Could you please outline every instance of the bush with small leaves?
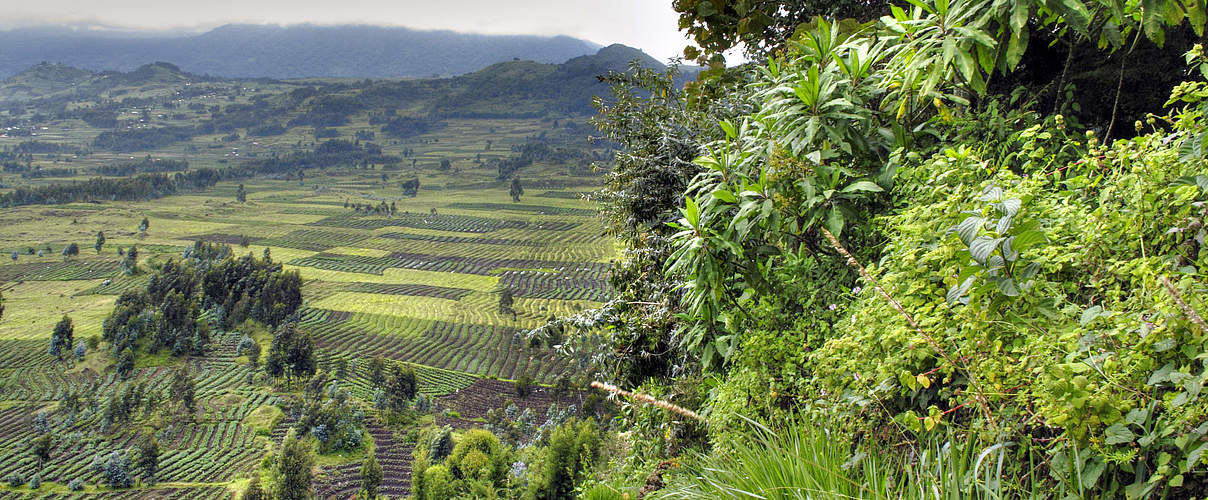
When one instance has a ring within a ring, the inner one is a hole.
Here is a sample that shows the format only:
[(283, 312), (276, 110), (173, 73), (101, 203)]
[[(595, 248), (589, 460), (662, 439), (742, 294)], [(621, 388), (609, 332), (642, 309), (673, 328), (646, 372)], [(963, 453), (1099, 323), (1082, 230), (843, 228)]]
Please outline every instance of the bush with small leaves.
[(7, 481), (9, 485), (15, 488), (24, 485), (26, 481), (25, 480), (24, 476), (17, 472), (13, 472), (8, 476)]
[(81, 491), (83, 488), (83, 482), (77, 478), (70, 481), (67, 486), (70, 491)]
[(40, 488), (41, 484), (40, 474), (35, 472), (30, 479), (28, 484), (31, 490), (36, 490)]

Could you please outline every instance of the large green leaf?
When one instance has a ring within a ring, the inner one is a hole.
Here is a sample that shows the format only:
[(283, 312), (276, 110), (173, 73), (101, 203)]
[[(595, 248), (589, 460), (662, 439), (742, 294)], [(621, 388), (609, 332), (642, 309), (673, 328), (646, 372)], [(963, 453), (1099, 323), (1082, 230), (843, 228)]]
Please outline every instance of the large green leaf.
[(1117, 423), (1106, 428), (1105, 433), (1105, 443), (1110, 445), (1113, 444), (1121, 444), (1133, 442), (1136, 438), (1135, 434), (1124, 425)]
[(1082, 33), (1087, 33), (1091, 16), (1085, 4), (1080, 0), (1045, 0), (1045, 6), (1050, 10), (1056, 13), (1064, 19), (1064, 21), (1076, 30)]
[(992, 238), (985, 236), (978, 236), (969, 246), (969, 251), (975, 261), (984, 265), (997, 247), (1005, 238)]
[(1168, 0), (1142, 0), (1142, 26), (1146, 37), (1160, 47), (1164, 46), (1164, 16), (1165, 12), (1163, 8)]
[(985, 222), (984, 218), (977, 216), (969, 216), (960, 222), (955, 228), (956, 231), (961, 240), (966, 246), (970, 245), (978, 234)]
[(867, 192), (883, 192), (884, 190), (874, 182), (862, 180), (853, 183), (843, 188), (841, 192), (844, 193)]

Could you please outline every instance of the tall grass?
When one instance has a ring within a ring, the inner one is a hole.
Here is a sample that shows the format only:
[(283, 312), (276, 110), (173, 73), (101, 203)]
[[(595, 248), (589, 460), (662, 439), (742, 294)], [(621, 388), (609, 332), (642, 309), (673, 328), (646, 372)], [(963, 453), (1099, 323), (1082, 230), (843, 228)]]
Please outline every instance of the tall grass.
[(698, 465), (671, 480), (671, 484), (650, 498), (696, 500), (758, 499), (764, 500), (848, 499), (887, 500), (940, 500), (959, 499), (992, 500), (1011, 498), (1044, 498), (1057, 495), (1053, 492), (1047, 494), (1032, 481), (1018, 481), (1018, 471), (1030, 469), (1030, 464), (1012, 463), (1011, 443), (1000, 443), (982, 447), (974, 442), (960, 440), (954, 433), (937, 433), (916, 446), (890, 450), (869, 450), (853, 453), (847, 440), (817, 428), (795, 424), (776, 431), (753, 423), (750, 438), (727, 454), (701, 457)]

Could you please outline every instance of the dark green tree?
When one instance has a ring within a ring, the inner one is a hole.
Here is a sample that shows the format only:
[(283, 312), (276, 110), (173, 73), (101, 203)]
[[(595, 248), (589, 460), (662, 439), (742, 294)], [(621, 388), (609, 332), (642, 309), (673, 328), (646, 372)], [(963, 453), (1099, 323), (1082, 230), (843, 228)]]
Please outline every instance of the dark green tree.
[(362, 485), (362, 489), (365, 493), (367, 499), (373, 500), (377, 498), (378, 490), (383, 478), (383, 470), (376, 458), (374, 451), (370, 450), (369, 454), (364, 461), (361, 469)]
[(4, 314), (5, 308), (5, 300), (3, 296), (3, 292), (1, 290), (0, 293), (0, 319), (2, 319)]
[(53, 439), (50, 432), (41, 434), (32, 440), (31, 447), (31, 452), (38, 464), (39, 470), (41, 470), (45, 463), (49, 460), (53, 444)]
[(153, 432), (146, 435), (137, 445), (138, 456), (137, 465), (143, 472), (146, 478), (153, 483), (155, 482), (155, 476), (158, 469), (160, 451), (158, 440)]
[(369, 360), (368, 367), (368, 377), (371, 383), (371, 386), (375, 388), (382, 387), (386, 380), (385, 376), (386, 362), (381, 356), (375, 356)]
[(238, 185), (236, 193), (236, 200), (241, 203), (246, 202), (246, 191), (242, 183)]
[(64, 247), (62, 254), (66, 260), (71, 257), (78, 256), (79, 252), (79, 245), (73, 242)]
[(196, 384), (185, 368), (179, 368), (174, 372), (170, 387), (170, 394), (173, 400), (180, 401), (187, 410), (191, 413), (195, 411)]
[(287, 385), (291, 384), (293, 378), (298, 377), (306, 378), (314, 374), (316, 369), (316, 364), (313, 338), (307, 332), (298, 332), (296, 324), (289, 322), (282, 325), (275, 331), (267, 359), (265, 363), (265, 370), (268, 375), (275, 378), (285, 376)]
[(671, 5), (679, 14), (679, 26), (698, 46), (686, 48), (684, 56), (703, 65), (717, 60), (716, 56), (732, 48), (742, 47), (749, 57), (757, 58), (783, 48), (799, 25), (819, 16), (835, 19), (853, 18), (862, 22), (874, 19), (887, 12), (890, 0), (674, 0)]
[(139, 232), (142, 233), (146, 233), (146, 232), (149, 228), (149, 221), (145, 216), (141, 221), (138, 227)]
[(509, 190), (509, 194), (514, 202), (520, 202), (520, 196), (524, 194), (524, 190), (521, 182), (519, 178), (513, 177), (511, 181)]
[(106, 240), (103, 231), (98, 231), (96, 241), (94, 245), (94, 248), (98, 254), (101, 253), (104, 244)]
[(311, 469), (313, 462), (310, 452), (305, 442), (298, 440), (291, 429), (283, 441), (278, 462), (277, 474), (279, 478), (276, 487), (275, 498), (279, 500), (306, 500), (312, 497), (311, 484)]
[(405, 409), (410, 401), (415, 397), (416, 391), (416, 376), (413, 369), (400, 363), (392, 363), (390, 367), (390, 375), (386, 387), (386, 392), (389, 406), (392, 410), (399, 411)]
[(51, 343), (49, 353), (62, 360), (62, 353), (71, 348), (75, 339), (73, 338), (74, 330), (72, 319), (65, 314), (60, 321), (56, 324), (52, 333)]
[(500, 314), (511, 314), (514, 320), (516, 317), (516, 312), (514, 308), (514, 299), (512, 290), (510, 288), (506, 288), (501, 292), (498, 306)]

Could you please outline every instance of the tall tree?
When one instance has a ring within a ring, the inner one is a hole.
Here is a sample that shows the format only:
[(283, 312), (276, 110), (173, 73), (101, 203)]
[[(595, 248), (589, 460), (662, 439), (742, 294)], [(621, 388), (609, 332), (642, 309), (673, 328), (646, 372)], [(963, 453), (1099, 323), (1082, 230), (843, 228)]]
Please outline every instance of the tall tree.
[(141, 221), (139, 225), (138, 229), (140, 233), (146, 233), (146, 232), (149, 228), (149, 222), (148, 218), (144, 217)]
[(310, 452), (305, 442), (298, 440), (291, 429), (283, 442), (278, 462), (277, 474), (278, 478), (275, 497), (279, 500), (306, 500), (312, 497), (311, 486), (311, 469), (313, 462)]
[(97, 253), (101, 253), (104, 244), (106, 240), (105, 236), (103, 231), (98, 231), (96, 241), (94, 247)]
[(386, 364), (384, 358), (380, 356), (375, 356), (369, 360), (368, 369), (368, 377), (373, 388), (382, 387), (385, 382), (385, 374)]
[(521, 182), (519, 178), (513, 177), (510, 184), (509, 193), (513, 200), (513, 202), (520, 202), (520, 196), (524, 194), (524, 190)]
[(246, 202), (246, 191), (242, 183), (238, 185), (236, 193), (236, 197), (237, 201), (241, 203)]
[(62, 254), (65, 259), (75, 256), (79, 255), (79, 245), (73, 242), (64, 247)]
[(32, 441), (31, 452), (37, 462), (38, 462), (39, 471), (50, 458), (53, 441), (52, 435), (48, 432), (41, 434)]
[(173, 399), (182, 402), (186, 409), (191, 413), (195, 411), (195, 400), (196, 388), (195, 381), (192, 379), (184, 368), (179, 368), (174, 372), (170, 388), (170, 394)]
[(138, 445), (138, 460), (137, 464), (143, 471), (148, 480), (154, 483), (159, 461), (160, 450), (157, 438), (154, 433), (150, 433), (141, 440)]
[(370, 450), (369, 454), (363, 463), (361, 471), (362, 483), (362, 488), (365, 493), (367, 499), (373, 500), (377, 498), (378, 490), (383, 478), (383, 470), (376, 458), (374, 450)]
[(64, 315), (60, 321), (56, 324), (52, 333), (51, 344), (49, 352), (60, 359), (62, 359), (62, 353), (71, 347), (73, 343), (74, 326), (70, 317)]
[(4, 314), (5, 308), (5, 300), (3, 296), (3, 292), (1, 290), (0, 293), (0, 319), (2, 319)]

